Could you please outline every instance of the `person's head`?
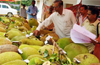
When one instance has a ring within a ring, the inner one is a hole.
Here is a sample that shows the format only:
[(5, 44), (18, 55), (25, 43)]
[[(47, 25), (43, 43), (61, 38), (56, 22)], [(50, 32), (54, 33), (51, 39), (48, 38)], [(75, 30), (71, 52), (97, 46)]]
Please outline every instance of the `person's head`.
[(32, 0), (32, 5), (35, 6), (35, 0)]
[(25, 4), (23, 4), (23, 8), (25, 8)]
[(88, 8), (86, 5), (81, 5), (80, 10), (81, 15), (87, 14)]
[(90, 6), (88, 10), (88, 11), (87, 15), (89, 20), (92, 21), (92, 20), (96, 20), (99, 15), (99, 11), (96, 7)]
[(49, 13), (52, 13), (54, 9), (55, 8), (51, 5), (49, 8)]
[(63, 9), (63, 1), (61, 0), (55, 0), (54, 3), (54, 8), (56, 12), (62, 11), (60, 10)]

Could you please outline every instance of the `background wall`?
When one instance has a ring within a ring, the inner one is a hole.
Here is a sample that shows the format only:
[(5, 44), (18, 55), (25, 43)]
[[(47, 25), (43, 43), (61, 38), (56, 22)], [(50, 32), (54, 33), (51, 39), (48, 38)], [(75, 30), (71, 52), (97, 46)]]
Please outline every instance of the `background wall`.
[[(82, 4), (89, 5), (97, 5), (98, 6), (99, 5), (100, 7), (100, 0), (82, 0)], [(77, 0), (77, 2), (78, 4), (80, 0)]]

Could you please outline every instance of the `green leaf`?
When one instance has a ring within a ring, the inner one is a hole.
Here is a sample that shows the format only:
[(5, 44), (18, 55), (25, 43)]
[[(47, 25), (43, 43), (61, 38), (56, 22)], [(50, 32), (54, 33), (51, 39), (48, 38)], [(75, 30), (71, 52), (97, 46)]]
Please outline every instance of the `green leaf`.
[(60, 62), (60, 58), (58, 57), (55, 59)]
[(2, 20), (0, 17), (0, 22)]
[(57, 53), (54, 53), (53, 55), (52, 53), (49, 59), (51, 62), (58, 61), (56, 60), (57, 58)]
[(13, 25), (15, 22), (12, 22)]
[(50, 57), (49, 56), (49, 54), (47, 49), (45, 49), (44, 54), (44, 58)]
[(72, 64), (71, 60), (69, 60), (71, 59), (67, 57), (67, 56), (65, 56), (67, 60), (67, 63)]

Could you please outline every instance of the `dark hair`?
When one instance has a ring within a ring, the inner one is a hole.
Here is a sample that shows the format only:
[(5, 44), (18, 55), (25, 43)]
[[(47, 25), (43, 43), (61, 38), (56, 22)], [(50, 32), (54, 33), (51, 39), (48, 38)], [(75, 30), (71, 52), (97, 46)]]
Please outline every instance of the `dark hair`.
[(99, 10), (100, 12), (100, 9)]
[(23, 6), (26, 6), (24, 3)]
[(81, 5), (82, 8), (83, 6), (86, 11), (87, 9), (89, 8), (85, 5)]
[(54, 3), (59, 2), (59, 7), (63, 6), (63, 1), (61, 0), (55, 0)]
[(92, 11), (91, 12), (91, 14), (94, 14), (92, 15), (96, 14), (98, 18), (99, 14), (99, 12), (98, 8), (94, 6), (90, 6), (88, 10)]
[(52, 5), (49, 7), (49, 13), (53, 13), (52, 12), (54, 8)]
[(35, 0), (33, 0), (31, 1), (35, 3)]

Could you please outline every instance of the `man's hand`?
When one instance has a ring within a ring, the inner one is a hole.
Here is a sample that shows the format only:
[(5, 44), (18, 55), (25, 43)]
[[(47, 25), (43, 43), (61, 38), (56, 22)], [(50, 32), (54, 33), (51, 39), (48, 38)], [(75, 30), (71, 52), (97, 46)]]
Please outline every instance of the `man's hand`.
[(33, 16), (33, 13), (30, 14)]
[(32, 16), (36, 15), (36, 13), (32, 14), (34, 13), (31, 13)]
[(99, 44), (100, 43), (96, 40), (92, 40), (91, 38), (91, 43), (95, 44)]
[(33, 34), (36, 36), (40, 33), (38, 32), (40, 31), (36, 30), (32, 32), (34, 33)]

